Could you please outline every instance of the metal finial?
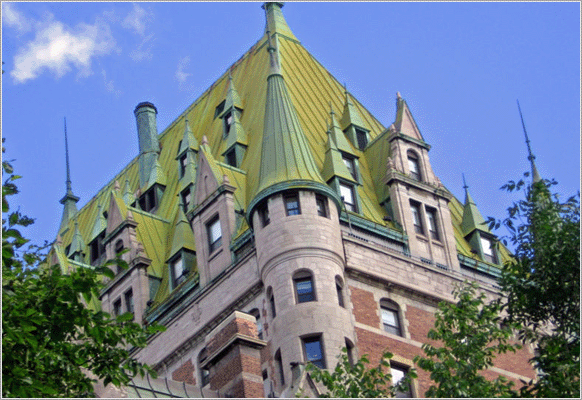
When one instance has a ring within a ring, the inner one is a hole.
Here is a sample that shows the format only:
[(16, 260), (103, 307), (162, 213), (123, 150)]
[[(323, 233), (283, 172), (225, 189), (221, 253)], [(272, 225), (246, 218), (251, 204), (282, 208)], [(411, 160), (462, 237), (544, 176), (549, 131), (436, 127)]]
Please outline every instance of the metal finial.
[(468, 188), (468, 184), (467, 186), (466, 182), (464, 173), (462, 173), (463, 183), (463, 187), (465, 190), (466, 192)]
[(66, 121), (66, 117), (64, 117), (64, 129), (65, 141), (66, 163), (66, 187), (67, 193), (71, 193), (72, 191), (72, 184), (70, 176), (70, 167), (69, 158), (68, 143), (67, 132)]
[(333, 110), (332, 103), (333, 102), (329, 101), (330, 110), (330, 114), (333, 115), (335, 114)]
[(537, 182), (541, 180), (541, 178), (537, 170), (535, 163), (535, 157), (531, 149), (530, 142), (526, 129), (522, 113), (520, 106), (519, 100), (517, 100), (518, 109), (519, 111), (523, 129), (524, 131), (525, 139), (528, 151), (528, 159), (531, 163), (532, 175), (533, 182)]

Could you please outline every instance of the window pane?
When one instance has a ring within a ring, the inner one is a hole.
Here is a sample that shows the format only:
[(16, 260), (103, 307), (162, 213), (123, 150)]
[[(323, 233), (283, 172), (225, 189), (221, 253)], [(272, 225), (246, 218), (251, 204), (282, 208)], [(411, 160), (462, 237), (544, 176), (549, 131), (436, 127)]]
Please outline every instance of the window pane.
[(326, 203), (326, 199), (321, 196), (317, 196), (316, 199), (317, 212), (319, 216), (326, 217), (328, 217), (327, 212)]
[(345, 164), (348, 170), (354, 179), (355, 181), (356, 179), (356, 174), (355, 163), (353, 159), (347, 157), (343, 157), (344, 164)]
[(295, 282), (298, 300), (299, 303), (312, 301), (316, 299), (313, 292), (312, 278), (303, 278), (305, 279), (297, 280)]
[(343, 197), (343, 200), (347, 210), (355, 212), (355, 205), (353, 193), (353, 189), (351, 186), (343, 185), (345, 184), (340, 184), (340, 196)]
[(315, 338), (313, 339), (306, 339), (304, 342), (306, 357), (308, 362), (312, 362), (315, 365), (321, 368), (325, 368), (325, 364), (323, 358), (321, 343), (319, 338)]
[(492, 255), (491, 242), (490, 240), (481, 237), (481, 243), (484, 254), (487, 255), (491, 256)]
[(295, 196), (289, 196), (285, 197), (285, 201), (287, 216), (297, 215), (300, 214), (299, 201), (299, 200), (298, 196), (294, 195)]
[(418, 161), (416, 157), (409, 154), (408, 159), (410, 175), (412, 176), (412, 178), (416, 180), (420, 180), (420, 175)]
[(358, 146), (360, 150), (364, 150), (367, 144), (367, 135), (365, 131), (361, 130), (356, 128), (356, 133)]

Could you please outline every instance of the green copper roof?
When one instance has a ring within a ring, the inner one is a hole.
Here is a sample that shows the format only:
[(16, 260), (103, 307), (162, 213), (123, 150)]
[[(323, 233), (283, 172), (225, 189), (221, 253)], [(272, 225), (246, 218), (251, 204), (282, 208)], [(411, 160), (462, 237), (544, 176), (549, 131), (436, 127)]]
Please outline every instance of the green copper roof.
[(186, 165), (184, 175), (180, 179), (179, 183), (180, 188), (180, 192), (184, 190), (187, 186), (194, 183), (196, 179), (196, 173), (197, 169), (196, 158), (195, 154), (192, 152), (187, 152), (186, 159)]
[(147, 185), (144, 192), (155, 184), (157, 183), (166, 187), (167, 183), (167, 179), (165, 174), (159, 161), (157, 157), (154, 164), (154, 165), (151, 171)]
[(338, 123), (335, 117), (335, 114), (332, 109), (330, 112), (330, 125), (329, 129), (330, 135), (335, 143), (338, 150), (344, 153), (350, 154), (356, 156), (353, 148), (345, 136)]
[(177, 220), (175, 225), (171, 248), (169, 254), (168, 259), (172, 258), (178, 252), (183, 249), (187, 249), (195, 252), (196, 248), (195, 246), (194, 235), (189, 223), (183, 211), (183, 205), (179, 204), (178, 211)]
[(79, 200), (79, 197), (75, 196), (71, 191), (67, 191), (66, 195), (62, 198), (60, 202), (64, 205), (63, 212), (59, 229), (59, 233), (66, 228), (71, 220), (74, 218), (78, 211), (76, 204)]
[(219, 117), (223, 117), (227, 112), (232, 111), (234, 108), (243, 109), (241, 100), (239, 95), (235, 87), (233, 82), (232, 75), (229, 74), (229, 84), (225, 100), (225, 104), (223, 110), (224, 110)]
[(240, 121), (238, 116), (238, 112), (233, 112), (233, 122), (231, 126), (230, 131), (228, 135), (226, 149), (230, 149), (233, 145), (237, 144), (248, 145), (248, 139), (244, 129)]
[(130, 184), (129, 179), (126, 179), (125, 184), (123, 190), (123, 199), (126, 205), (131, 205), (135, 200), (135, 198), (133, 194), (130, 189)]
[(72, 240), (69, 251), (67, 255), (67, 257), (71, 257), (72, 256), (76, 253), (81, 253), (81, 254), (85, 252), (86, 246), (81, 234), (80, 235), (78, 224), (79, 223), (75, 222), (75, 228)]
[(93, 226), (93, 228), (90, 237), (90, 242), (94, 240), (102, 231), (106, 229), (107, 225), (107, 222), (103, 214), (102, 207), (103, 206), (99, 205), (97, 211), (97, 217)]
[(464, 206), (462, 223), (461, 224), (464, 236), (477, 229), (481, 231), (489, 232), (487, 225), (484, 220), (475, 203), (469, 193), (467, 186), (465, 184), (465, 202)]
[(351, 96), (347, 90), (345, 92), (345, 98), (343, 114), (340, 122), (343, 129), (347, 128), (350, 125), (354, 125), (362, 128), (369, 129), (363, 120), (360, 114), (357, 109), (353, 103)]
[(184, 133), (178, 152), (177, 159), (184, 154), (189, 149), (197, 153), (199, 146), (198, 142), (192, 132), (188, 119), (185, 119), (185, 124)]
[[(328, 131), (328, 138), (323, 169), (323, 177), (327, 182), (334, 177), (339, 177), (352, 182), (357, 183), (353, 178), (343, 160), (342, 155), (338, 149), (334, 140), (332, 131)], [(344, 133), (340, 131), (341, 137)]]
[(262, 7), (266, 10), (267, 24), (266, 31), (269, 30), (273, 33), (281, 34), (293, 40), (298, 41), (287, 24), (281, 9), (285, 3), (281, 2), (267, 2)]

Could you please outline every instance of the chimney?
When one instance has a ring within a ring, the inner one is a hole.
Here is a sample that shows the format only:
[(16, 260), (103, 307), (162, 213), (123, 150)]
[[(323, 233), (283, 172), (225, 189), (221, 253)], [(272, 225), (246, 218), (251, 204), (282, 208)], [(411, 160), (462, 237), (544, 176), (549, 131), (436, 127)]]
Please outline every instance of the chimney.
[(149, 102), (142, 102), (137, 105), (134, 111), (136, 119), (140, 153), (139, 160), (140, 183), (140, 187), (144, 186), (148, 181), (151, 171), (155, 164), (160, 149), (158, 139), (157, 122), (156, 118), (157, 110), (155, 106)]

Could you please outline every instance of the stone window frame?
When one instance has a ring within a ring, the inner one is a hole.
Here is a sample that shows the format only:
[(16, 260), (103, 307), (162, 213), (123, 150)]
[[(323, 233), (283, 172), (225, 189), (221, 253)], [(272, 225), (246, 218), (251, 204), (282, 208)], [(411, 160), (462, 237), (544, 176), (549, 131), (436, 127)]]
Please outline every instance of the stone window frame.
[(247, 313), (255, 317), (256, 321), (257, 330), (257, 334), (259, 339), (263, 340), (264, 333), (263, 324), (262, 322), (260, 310), (258, 308), (254, 308)]
[(112, 313), (114, 317), (116, 317), (122, 314), (122, 302), (121, 297), (118, 297), (113, 303), (112, 309)]
[(271, 313), (271, 319), (274, 319), (276, 316), (276, 307), (273, 290), (272, 287), (268, 287), (267, 292), (267, 300), (269, 304), (269, 310)]
[[(382, 298), (379, 303), (380, 309), (380, 321), (382, 330), (388, 333), (396, 335), (401, 337), (405, 337), (404, 333), (401, 308), (397, 302), (388, 298)], [(384, 311), (392, 314), (398, 326), (392, 325), (384, 321)]]
[(106, 248), (104, 243), (105, 233), (105, 229), (92, 240), (89, 245), (90, 249), (90, 264), (95, 266), (101, 262), (106, 252)]
[(281, 349), (278, 349), (275, 353), (274, 358), (276, 366), (276, 367), (278, 371), (277, 375), (278, 375), (280, 386), (281, 387), (285, 385), (285, 380), (283, 363), (282, 360)]
[[(223, 238), (222, 230), (222, 226), (219, 214), (215, 214), (213, 217), (209, 218), (209, 222), (206, 223), (206, 229), (208, 240), (209, 255), (215, 252), (222, 247), (222, 236)], [(215, 226), (218, 222), (218, 230), (220, 233), (220, 235), (216, 237), (213, 237), (213, 232), (215, 232)]]
[[(291, 191), (293, 192), (288, 192), (283, 195), (283, 201), (285, 209), (286, 216), (293, 216), (301, 214), (301, 208), (299, 192), (295, 191)], [(296, 200), (297, 207), (289, 207), (293, 202), (295, 198)]]
[[(415, 233), (421, 235), (425, 235), (425, 230), (422, 212), (422, 207), (421, 203), (414, 200), (410, 199), (410, 208), (413, 219), (413, 223), (415, 231)], [(416, 216), (418, 218), (415, 218), (415, 214)]]
[(198, 361), (198, 367), (200, 379), (200, 387), (202, 388), (206, 386), (210, 383), (210, 372), (208, 368), (202, 365), (207, 360), (208, 356), (208, 352), (206, 346), (199, 351), (197, 359)]
[(345, 304), (344, 285), (343, 279), (338, 275), (335, 277), (336, 291), (338, 299), (338, 305), (343, 308), (346, 308)]
[[(417, 152), (409, 148), (406, 153), (408, 164), (409, 176), (413, 179), (419, 182), (423, 182), (423, 175), (421, 171), (421, 158)], [(416, 171), (413, 171), (412, 165), (416, 168)]]
[(438, 212), (436, 208), (428, 206), (425, 206), (425, 211), (428, 223), (428, 231), (431, 238), (432, 239), (437, 241), (441, 241), (441, 236), (439, 230), (438, 216)]
[(126, 312), (128, 312), (135, 315), (135, 306), (134, 302), (133, 291), (131, 287), (130, 289), (125, 292), (124, 295), (125, 304)]
[[(395, 378), (394, 375), (395, 375), (393, 371), (395, 370), (403, 373), (401, 378), (391, 384), (395, 385), (401, 379), (409, 372), (411, 367), (407, 365), (391, 360), (390, 363), (390, 373), (393, 379)], [(409, 388), (408, 392), (396, 392), (395, 398), (415, 398), (413, 387), (413, 383), (409, 384)]]
[[(303, 353), (304, 360), (305, 364), (310, 363), (322, 369), (326, 369), (327, 365), (325, 355), (325, 347), (322, 333), (316, 333), (303, 336), (301, 336), (301, 342)], [(319, 343), (319, 350), (321, 354), (321, 359), (311, 359), (307, 351), (307, 345), (310, 343)]]
[[(357, 189), (355, 185), (346, 181), (340, 179), (338, 183), (339, 193), (343, 203), (346, 210), (355, 213), (359, 213), (358, 198)], [(350, 191), (352, 199), (352, 203), (347, 202), (344, 195), (342, 195), (342, 187)]]
[[(296, 304), (311, 302), (317, 301), (317, 297), (315, 283), (314, 275), (312, 271), (306, 269), (302, 269), (293, 274), (293, 285), (295, 297)], [(310, 282), (311, 291), (309, 293), (301, 294), (299, 292), (299, 283)]]
[(328, 205), (328, 201), (327, 197), (316, 193), (315, 197), (316, 205), (316, 209), (318, 216), (328, 218), (329, 220), (330, 216)]

